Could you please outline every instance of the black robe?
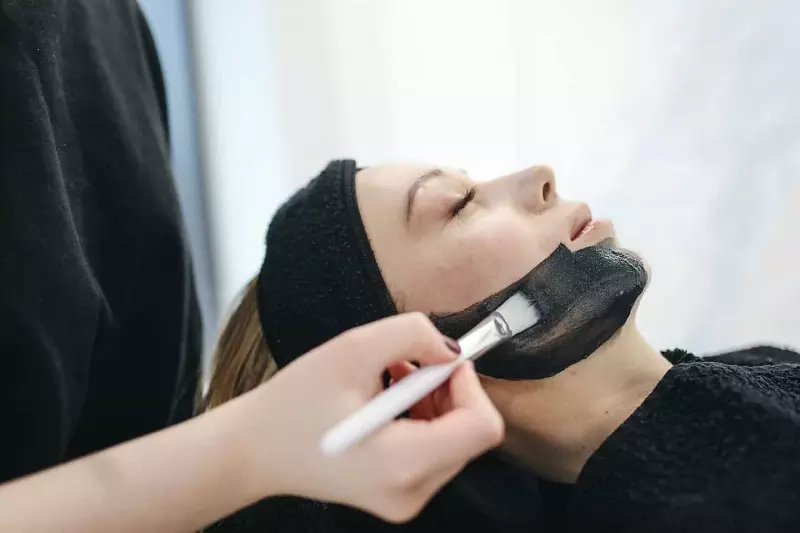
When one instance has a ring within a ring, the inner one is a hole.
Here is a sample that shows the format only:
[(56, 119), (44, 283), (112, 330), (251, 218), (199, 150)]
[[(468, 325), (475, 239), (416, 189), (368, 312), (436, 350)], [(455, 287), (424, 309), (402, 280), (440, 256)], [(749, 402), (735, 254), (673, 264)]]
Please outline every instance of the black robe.
[(280, 533), (427, 532), (451, 530), (492, 532), (575, 531), (800, 531), (800, 354), (767, 346), (701, 358), (679, 350), (664, 353), (675, 364), (647, 399), (622, 426), (615, 431), (587, 462), (575, 486), (547, 483), (506, 465), (493, 452), (474, 462), (427, 506), (418, 518), (408, 524), (391, 525), (347, 507), (293, 498), (266, 499), (216, 524), (210, 531), (221, 533), (270, 531)]
[(1, 0), (0, 5), (0, 406), (0, 483), (164, 427), (192, 415), (201, 353), (201, 327), (188, 248), (170, 167), (165, 94), (155, 44), (135, 0)]

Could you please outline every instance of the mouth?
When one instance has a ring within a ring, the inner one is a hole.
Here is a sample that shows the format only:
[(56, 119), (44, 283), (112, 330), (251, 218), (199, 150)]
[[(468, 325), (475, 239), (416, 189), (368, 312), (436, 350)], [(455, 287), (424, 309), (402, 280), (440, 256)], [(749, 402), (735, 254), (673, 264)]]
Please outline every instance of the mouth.
[(591, 231), (595, 227), (595, 222), (592, 218), (591, 212), (588, 206), (582, 203), (581, 205), (574, 214), (570, 240), (573, 242)]

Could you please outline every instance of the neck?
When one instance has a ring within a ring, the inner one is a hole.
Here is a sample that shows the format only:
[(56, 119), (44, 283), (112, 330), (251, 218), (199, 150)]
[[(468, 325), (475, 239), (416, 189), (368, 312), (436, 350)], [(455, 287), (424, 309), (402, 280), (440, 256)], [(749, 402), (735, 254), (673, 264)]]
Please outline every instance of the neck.
[(574, 482), (587, 460), (599, 447), (644, 401), (672, 365), (644, 339), (631, 321), (589, 357), (548, 379), (533, 381), (508, 381), (485, 378), (486, 389), (506, 419), (507, 437), (502, 448), (514, 459), (531, 468), (543, 477), (559, 482)]

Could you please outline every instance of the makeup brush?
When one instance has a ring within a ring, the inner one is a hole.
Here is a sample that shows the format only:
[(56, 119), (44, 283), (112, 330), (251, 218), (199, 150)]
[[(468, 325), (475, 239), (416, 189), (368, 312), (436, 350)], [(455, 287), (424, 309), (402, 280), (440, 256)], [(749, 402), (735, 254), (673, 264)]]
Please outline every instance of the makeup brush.
[(540, 313), (528, 296), (518, 291), (470, 331), (458, 340), (461, 350), (459, 358), (450, 363), (425, 366), (416, 370), (379, 394), (357, 411), (334, 426), (323, 435), (320, 444), (323, 455), (332, 456), (340, 454), (405, 412), (448, 380), (459, 365), (466, 361), (473, 361), (495, 347), (536, 324), (540, 319)]

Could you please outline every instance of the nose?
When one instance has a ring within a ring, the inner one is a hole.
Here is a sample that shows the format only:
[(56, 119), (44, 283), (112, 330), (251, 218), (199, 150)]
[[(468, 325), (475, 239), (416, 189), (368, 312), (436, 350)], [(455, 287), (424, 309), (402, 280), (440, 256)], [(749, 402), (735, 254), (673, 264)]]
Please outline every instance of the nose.
[(535, 214), (546, 210), (556, 205), (559, 200), (556, 188), (556, 182), (553, 170), (547, 166), (534, 166), (490, 181), (484, 185), (484, 196), (500, 203), (509, 203), (525, 211)]
[(523, 201), (527, 202), (529, 208), (536, 212), (544, 211), (556, 203), (558, 197), (556, 189), (556, 182), (553, 170), (548, 166), (535, 166), (523, 171), (525, 184), (523, 184), (524, 194), (522, 195)]
[(507, 192), (524, 210), (534, 213), (545, 211), (557, 203), (558, 199), (554, 171), (549, 166), (534, 166), (509, 175), (497, 180), (499, 185), (504, 183)]

